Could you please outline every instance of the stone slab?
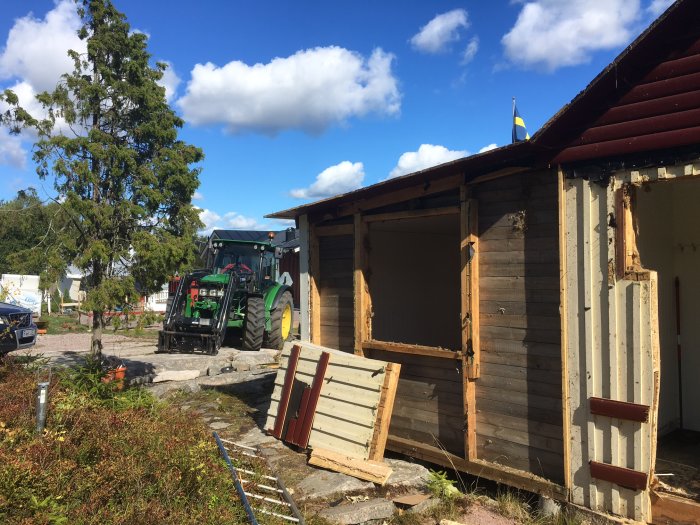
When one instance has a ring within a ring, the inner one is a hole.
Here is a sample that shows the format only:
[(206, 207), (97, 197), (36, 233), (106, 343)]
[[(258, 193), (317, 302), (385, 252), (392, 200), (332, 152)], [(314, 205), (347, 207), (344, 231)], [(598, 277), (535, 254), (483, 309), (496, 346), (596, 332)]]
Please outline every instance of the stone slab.
[(326, 471), (318, 471), (302, 480), (296, 487), (297, 494), (302, 493), (298, 496), (295, 496), (299, 501), (323, 498), (339, 493), (343, 494), (356, 491), (370, 490), (374, 488), (374, 483), (362, 481), (353, 477), (338, 473)]
[(408, 487), (418, 489), (426, 488), (429, 477), (429, 472), (427, 468), (418, 464), (396, 459), (385, 459), (384, 461), (391, 467), (393, 471), (385, 486), (393, 486)]
[(393, 515), (396, 509), (392, 502), (382, 498), (377, 498), (350, 504), (343, 504), (322, 510), (319, 515), (331, 522), (343, 525), (354, 525), (368, 522), (388, 519)]
[(168, 370), (158, 373), (152, 378), (152, 382), (156, 383), (168, 381), (186, 381), (198, 378), (201, 374), (200, 370)]

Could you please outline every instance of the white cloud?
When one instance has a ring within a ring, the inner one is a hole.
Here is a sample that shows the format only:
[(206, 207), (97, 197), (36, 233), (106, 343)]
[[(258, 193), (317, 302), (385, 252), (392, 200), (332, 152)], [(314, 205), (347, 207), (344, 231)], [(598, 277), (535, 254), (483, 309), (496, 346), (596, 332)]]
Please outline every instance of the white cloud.
[(332, 124), (341, 123), (352, 117), (362, 116), (371, 113), (394, 115), (400, 111), (400, 95), (396, 79), (390, 70), (394, 56), (376, 48), (369, 58), (338, 46), (302, 50), (287, 58), (276, 58), (266, 64), (248, 65), (239, 61), (232, 61), (222, 67), (210, 63), (194, 65), (185, 95), (177, 101), (187, 122), (197, 125), (223, 124), (229, 133), (256, 132), (273, 134), (286, 129), (299, 129), (309, 133), (319, 133)]
[(536, 0), (524, 4), (515, 24), (502, 40), (507, 58), (513, 63), (525, 68), (535, 68), (553, 71), (560, 67), (577, 65), (589, 61), (591, 53), (598, 50), (615, 48), (629, 42), (641, 15), (639, 0)]
[(195, 191), (192, 198), (194, 200), (202, 200), (204, 199), (204, 195), (200, 192), (199, 191)]
[(16, 20), (8, 35), (5, 47), (0, 56), (0, 78), (21, 78), (30, 83), (37, 92), (53, 89), (63, 73), (73, 72), (74, 65), (67, 53), (70, 48), (82, 53), (86, 51), (86, 43), (78, 38), (77, 31), (81, 24), (73, 0), (62, 0), (51, 10), (46, 15), (43, 20), (35, 18), (31, 13)]
[(498, 147), (496, 143), (492, 143), (490, 144), (485, 146), (480, 149), (478, 153), (483, 153), (497, 148)]
[(216, 229), (231, 229), (260, 230), (266, 229), (264, 224), (260, 224), (256, 219), (242, 215), (236, 212), (226, 212), (223, 216), (211, 210), (207, 209), (199, 208), (199, 217), (205, 227), (199, 233), (207, 235)]
[(290, 192), (291, 197), (302, 199), (317, 198), (323, 198), (352, 191), (361, 187), (365, 175), (363, 163), (359, 162), (353, 163), (349, 161), (343, 161), (343, 162), (325, 169), (316, 177), (316, 181), (307, 188), (299, 189), (295, 189)]
[(657, 17), (667, 9), (675, 0), (653, 0), (647, 9), (654, 17)]
[(469, 152), (462, 150), (450, 150), (441, 145), (423, 144), (416, 151), (403, 153), (400, 157), (396, 166), (390, 173), (388, 178), (392, 178), (418, 171), (467, 156)]
[(165, 96), (167, 101), (171, 102), (176, 94), (178, 86), (181, 82), (181, 80), (175, 72), (171, 63), (167, 61), (162, 61), (169, 67), (164, 71), (162, 77), (158, 83), (160, 86), (165, 88)]
[(469, 24), (467, 11), (463, 9), (455, 9), (450, 11), (436, 16), (420, 29), (420, 31), (410, 39), (410, 42), (415, 49), (422, 52), (432, 54), (438, 53), (445, 50), (449, 44), (459, 40), (460, 37), (459, 30), (468, 28)]
[(479, 49), (479, 40), (478, 36), (474, 36), (469, 42), (467, 46), (462, 54), (462, 64), (465, 65), (469, 63), (473, 60), (477, 53)]
[(0, 164), (5, 165), (9, 165), (23, 170), (26, 166), (26, 151), (23, 149), (20, 137), (14, 135), (10, 135), (8, 131), (4, 128), (0, 128)]

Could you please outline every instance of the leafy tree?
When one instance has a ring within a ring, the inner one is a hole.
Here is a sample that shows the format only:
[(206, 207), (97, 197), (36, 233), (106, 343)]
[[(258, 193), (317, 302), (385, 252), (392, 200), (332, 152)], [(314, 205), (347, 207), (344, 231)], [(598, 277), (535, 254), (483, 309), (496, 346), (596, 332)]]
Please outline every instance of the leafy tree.
[(136, 282), (144, 292), (158, 289), (175, 270), (194, 257), (194, 238), (201, 223), (191, 201), (198, 182), (199, 169), (190, 166), (203, 158), (202, 150), (178, 140), (178, 130), (184, 123), (166, 103), (164, 87), (157, 85), (167, 65), (160, 63), (150, 67), (145, 34), (132, 32), (125, 16), (114, 8), (110, 0), (81, 0), (77, 9), (83, 24), (78, 34), (87, 44), (87, 53), (68, 52), (74, 62), (74, 72), (64, 75), (54, 92), (37, 95), (49, 117), (35, 124), (39, 136), (34, 156), (40, 178), (52, 177), (64, 209), (75, 227), (74, 239), (63, 237), (64, 243), (72, 245), (77, 255), (73, 263), (85, 272), (88, 291), (86, 305), (93, 313), (92, 354), (99, 357), (102, 350), (102, 334), (105, 324), (104, 311), (136, 299)]
[(18, 192), (17, 197), (10, 201), (0, 203), (0, 273), (15, 273), (40, 275), (40, 287), (46, 288), (55, 283), (64, 274), (67, 263), (72, 257), (71, 243), (59, 242), (60, 237), (74, 238), (75, 228), (60, 204), (55, 202), (44, 203), (32, 188)]

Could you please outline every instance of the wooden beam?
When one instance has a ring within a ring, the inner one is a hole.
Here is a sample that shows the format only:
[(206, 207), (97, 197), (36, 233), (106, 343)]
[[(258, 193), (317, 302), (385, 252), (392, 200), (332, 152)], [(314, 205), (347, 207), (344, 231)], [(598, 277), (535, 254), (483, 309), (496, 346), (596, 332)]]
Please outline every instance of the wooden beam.
[(463, 175), (461, 173), (433, 181), (422, 181), (414, 186), (364, 199), (359, 201), (341, 205), (336, 209), (335, 217), (341, 217), (354, 214), (358, 212), (362, 212), (396, 203), (447, 191), (458, 188), (461, 182)]
[(560, 343), (562, 390), (562, 429), (563, 449), (564, 485), (570, 492), (573, 487), (573, 480), (571, 470), (571, 417), (569, 395), (568, 353), (567, 344), (568, 339), (567, 292), (567, 270), (566, 225), (566, 208), (565, 179), (563, 171), (559, 166), (557, 176), (558, 206), (558, 228), (559, 266), (560, 306), (559, 316), (561, 329), (561, 336)]
[(589, 399), (591, 414), (599, 415), (631, 421), (644, 422), (648, 422), (650, 407), (646, 405), (639, 404), (595, 397)]
[(416, 355), (439, 358), (460, 360), (462, 357), (462, 352), (443, 349), (441, 348), (424, 346), (391, 342), (385, 342), (373, 340), (362, 342), (362, 350), (379, 350), (383, 351)]
[(475, 178), (469, 183), (474, 185), (504, 177), (511, 175), (528, 171), (532, 171), (532, 167), (508, 167), (500, 170), (482, 175)]
[(369, 223), (373, 222), (420, 218), (431, 217), (436, 216), (451, 215), (460, 213), (460, 206), (446, 206), (446, 207), (427, 209), (407, 210), (395, 212), (374, 214), (375, 215), (365, 215), (364, 220)]
[(316, 236), (325, 236), (348, 235), (352, 235), (354, 230), (353, 224), (343, 224), (339, 225), (325, 225), (327, 226), (319, 225), (314, 227), (315, 232)]
[(319, 448), (313, 449), (308, 462), (311, 465), (342, 473), (364, 480), (383, 485), (385, 484), (392, 472), (392, 468), (381, 462), (351, 458), (335, 452)]
[(564, 501), (567, 497), (567, 492), (564, 487), (535, 475), (498, 464), (480, 460), (470, 460), (461, 458), (442, 449), (411, 440), (390, 435), (387, 442), (387, 448), (393, 451), (463, 472), (518, 488)]
[(614, 483), (622, 487), (634, 490), (646, 490), (648, 479), (647, 473), (604, 463), (593, 461), (589, 461), (590, 474), (593, 478)]
[(278, 439), (281, 438), (285, 420), (292, 391), (293, 384), (301, 349), (300, 345), (294, 345), (287, 363), (287, 368), (285, 373), (284, 382), (279, 402), (275, 424), (273, 429), (268, 429), (269, 433)]
[(467, 256), (470, 246), (473, 253), (467, 264), (468, 276), (468, 287), (469, 293), (468, 302), (469, 324), (469, 343), (472, 355), (470, 357), (467, 370), (467, 376), (471, 379), (477, 379), (480, 374), (480, 319), (479, 296), (480, 279), (479, 272), (479, 247), (478, 224), (478, 203), (474, 198), (468, 201), (468, 217)]
[(363, 356), (362, 343), (368, 339), (369, 328), (371, 321), (371, 304), (369, 293), (368, 285), (365, 278), (367, 254), (366, 255), (367, 231), (367, 226), (362, 219), (361, 213), (354, 216), (354, 354)]
[(374, 427), (374, 433), (370, 447), (370, 454), (369, 459), (379, 461), (383, 458), (386, 446), (396, 393), (400, 373), (401, 365), (397, 363), (389, 363), (385, 370), (385, 378), (381, 393), (380, 402), (377, 411), (377, 415)]
[(319, 240), (316, 234), (316, 227), (309, 227), (309, 277), (310, 299), (310, 320), (311, 326), (310, 337), (312, 343), (322, 345), (321, 334), (321, 306), (319, 285), (320, 281), (320, 253)]
[(651, 510), (653, 523), (659, 524), (664, 523), (671, 523), (700, 525), (700, 503), (692, 500), (669, 494), (664, 494), (651, 491)]
[(460, 251), (461, 272), (460, 277), (462, 362), (463, 376), (462, 392), (463, 396), (463, 409), (466, 431), (464, 435), (464, 448), (466, 458), (470, 460), (476, 459), (476, 428), (475, 387), (474, 380), (478, 375), (479, 364), (474, 362), (474, 345), (473, 334), (474, 326), (478, 324), (478, 320), (473, 318), (473, 291), (478, 290), (479, 282), (474, 278), (472, 262), (470, 255), (475, 247), (471, 242), (475, 241), (474, 228), (471, 222), (475, 220), (476, 208), (475, 201), (469, 199), (469, 189), (463, 184), (460, 188), (460, 230), (461, 234)]

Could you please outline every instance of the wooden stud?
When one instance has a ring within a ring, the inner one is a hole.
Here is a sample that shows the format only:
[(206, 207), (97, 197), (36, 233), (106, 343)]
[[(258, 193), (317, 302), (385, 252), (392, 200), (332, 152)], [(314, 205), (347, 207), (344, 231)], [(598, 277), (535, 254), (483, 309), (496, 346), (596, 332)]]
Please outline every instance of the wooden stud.
[(333, 451), (319, 448), (314, 448), (309, 458), (308, 464), (315, 466), (338, 472), (381, 485), (385, 484), (393, 470), (386, 464), (370, 460), (364, 460), (348, 457)]
[(700, 503), (681, 497), (669, 494), (661, 494), (652, 491), (651, 498), (651, 510), (653, 523), (671, 523), (700, 525)]
[(340, 225), (318, 225), (314, 228), (316, 236), (320, 237), (323, 236), (351, 235), (354, 233), (353, 224), (342, 224)]
[(470, 338), (472, 354), (467, 371), (467, 376), (471, 379), (477, 379), (480, 374), (480, 320), (479, 289), (480, 285), (479, 266), (478, 210), (478, 202), (474, 199), (470, 199), (468, 203), (469, 211), (469, 227), (467, 241), (468, 244), (467, 249), (470, 245), (474, 253), (468, 263), (468, 285), (469, 293), (468, 302)]
[(382, 351), (439, 358), (460, 360), (462, 357), (462, 352), (433, 347), (400, 343), (376, 341), (377, 340), (370, 340), (362, 343), (362, 350), (378, 350)]
[(312, 226), (309, 229), (309, 245), (310, 243), (309, 256), (310, 260), (309, 264), (310, 308), (311, 316), (310, 314), (311, 329), (310, 334), (312, 343), (322, 345), (321, 336), (321, 308), (319, 284), (320, 282), (320, 250), (318, 237), (315, 232), (316, 228)]
[(430, 217), (456, 214), (460, 213), (460, 206), (447, 206), (442, 208), (424, 209), (410, 210), (370, 215), (365, 215), (365, 221), (368, 222), (391, 221), (405, 219), (410, 219)]
[(383, 458), (386, 446), (398, 383), (400, 373), (401, 365), (397, 363), (389, 363), (385, 370), (385, 377), (381, 393), (380, 402), (377, 411), (377, 415), (374, 427), (374, 433), (370, 447), (370, 452), (369, 459), (379, 461)]
[(368, 310), (367, 305), (369, 301), (369, 297), (368, 288), (365, 277), (365, 264), (366, 259), (365, 248), (365, 243), (367, 226), (362, 219), (361, 214), (357, 213), (354, 217), (354, 354), (363, 356), (362, 344), (367, 338), (367, 326), (372, 321), (368, 317)]
[(567, 295), (567, 266), (566, 229), (566, 210), (565, 177), (560, 166), (557, 175), (558, 204), (559, 262), (560, 305), (561, 347), (562, 407), (562, 433), (563, 445), (564, 485), (570, 492), (573, 482), (571, 472), (571, 421), (569, 391), (568, 356), (567, 342), (568, 338)]
[(461, 237), (460, 250), (461, 272), (460, 276), (461, 328), (463, 382), (462, 388), (463, 394), (463, 405), (465, 421), (465, 432), (464, 443), (465, 457), (469, 460), (476, 460), (476, 396), (474, 380), (478, 375), (478, 362), (474, 363), (475, 354), (470, 355), (470, 351), (474, 352), (473, 328), (478, 324), (473, 317), (473, 294), (474, 288), (478, 289), (478, 281), (474, 280), (473, 269), (469, 255), (471, 246), (470, 242), (475, 240), (475, 227), (472, 222), (475, 218), (476, 210), (475, 201), (468, 199), (469, 189), (463, 184), (460, 188), (460, 225)]

